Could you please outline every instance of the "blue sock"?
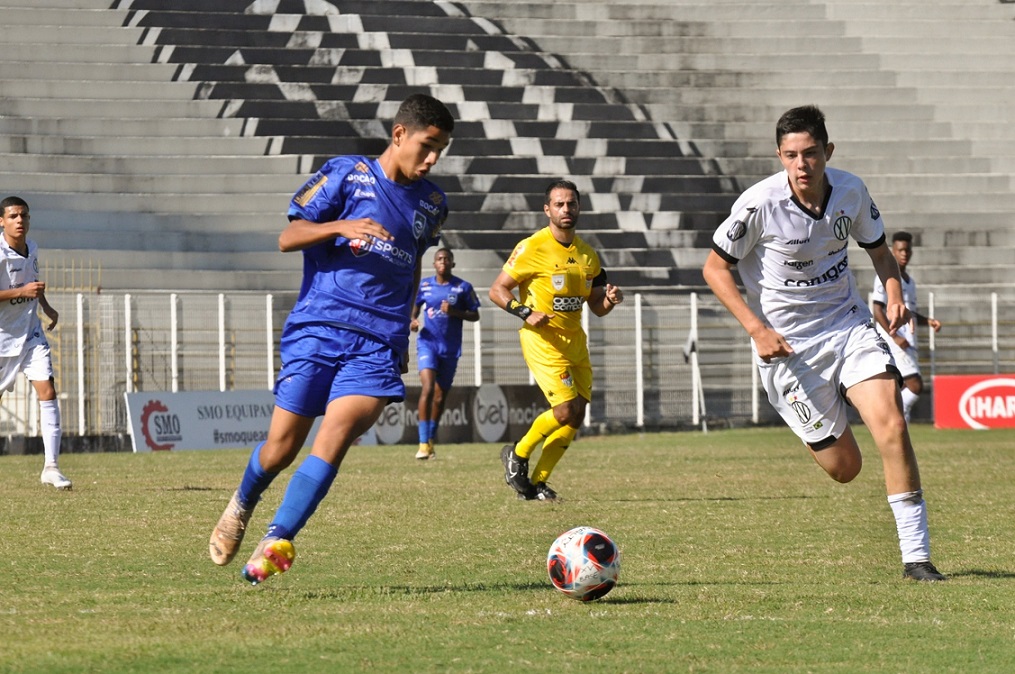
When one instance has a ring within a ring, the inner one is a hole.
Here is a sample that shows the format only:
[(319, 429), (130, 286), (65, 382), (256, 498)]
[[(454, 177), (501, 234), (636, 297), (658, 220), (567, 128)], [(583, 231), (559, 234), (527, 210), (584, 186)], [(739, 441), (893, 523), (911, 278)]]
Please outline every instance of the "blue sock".
[(291, 540), (301, 530), (327, 493), (337, 474), (337, 468), (320, 458), (310, 454), (301, 464), (291, 479), (281, 504), (268, 530), (268, 535)]
[(429, 432), (431, 441), (435, 441), (437, 436), (437, 432), (439, 421), (436, 419), (429, 422), (430, 427)]
[(420, 444), (427, 443), (430, 438), (430, 422), (426, 420), (420, 420), (418, 424), (418, 428), (419, 440)]
[(247, 465), (238, 491), (241, 504), (245, 507), (256, 505), (264, 491), (268, 488), (278, 473), (268, 473), (262, 469), (259, 459), (260, 451), (264, 444), (263, 441), (255, 446)]

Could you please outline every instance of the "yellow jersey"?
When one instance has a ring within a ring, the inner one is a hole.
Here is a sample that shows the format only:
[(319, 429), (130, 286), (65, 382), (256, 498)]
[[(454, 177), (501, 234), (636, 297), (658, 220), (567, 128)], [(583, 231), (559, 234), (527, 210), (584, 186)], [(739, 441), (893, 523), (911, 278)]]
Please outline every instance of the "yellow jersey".
[(502, 269), (519, 284), (519, 301), (536, 311), (554, 315), (546, 325), (537, 329), (524, 324), (521, 329), (538, 332), (551, 347), (575, 362), (588, 357), (586, 337), (581, 324), (582, 311), (593, 286), (593, 281), (602, 271), (600, 260), (595, 250), (576, 235), (570, 246), (566, 246), (555, 240), (548, 225), (518, 243)]

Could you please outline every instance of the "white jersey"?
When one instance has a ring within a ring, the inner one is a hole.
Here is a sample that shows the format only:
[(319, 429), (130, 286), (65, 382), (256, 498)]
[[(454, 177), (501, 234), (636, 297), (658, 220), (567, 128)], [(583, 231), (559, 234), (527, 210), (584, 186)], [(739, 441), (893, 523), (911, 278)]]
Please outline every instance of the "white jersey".
[[(911, 315), (910, 321), (898, 328), (897, 334), (906, 340), (912, 349), (917, 347), (916, 324), (917, 298), (916, 283), (912, 276), (908, 274), (908, 278), (902, 277), (902, 291), (904, 303)], [(873, 301), (887, 306), (887, 295), (881, 279), (875, 273), (872, 295)]]
[(826, 167), (826, 178), (831, 188), (821, 216), (812, 213), (798, 202), (792, 193), (785, 170), (769, 177), (747, 189), (734, 204), (730, 215), (719, 227), (713, 236), (713, 250), (729, 263), (736, 265), (745, 288), (748, 305), (764, 322), (791, 342), (803, 343), (823, 336), (829, 331), (870, 319), (870, 313), (849, 268), (847, 249), (850, 235), (865, 249), (880, 246), (884, 240), (884, 223), (862, 180), (847, 172)]
[[(22, 354), (26, 340), (30, 337), (42, 335), (42, 325), (37, 313), (38, 299), (15, 298), (0, 303), (0, 357), (11, 357)], [(29, 255), (23, 256), (8, 245), (5, 237), (0, 236), (0, 290), (7, 290), (21, 287), (38, 280), (37, 245), (31, 240), (26, 240)]]

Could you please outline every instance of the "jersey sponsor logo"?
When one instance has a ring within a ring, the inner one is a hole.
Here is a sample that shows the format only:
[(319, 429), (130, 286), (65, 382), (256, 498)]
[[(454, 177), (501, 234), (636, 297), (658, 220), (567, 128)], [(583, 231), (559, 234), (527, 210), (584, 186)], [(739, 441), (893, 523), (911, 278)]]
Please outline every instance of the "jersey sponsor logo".
[(838, 240), (844, 241), (848, 238), (852, 223), (852, 219), (848, 216), (844, 214), (842, 214), (834, 221), (833, 228), (833, 233)]
[(804, 279), (786, 279), (783, 286), (792, 287), (790, 286), (801, 287), (811, 287), (835, 281), (848, 269), (848, 258), (845, 258), (834, 266), (826, 271), (821, 276)]
[(873, 220), (876, 220), (880, 218), (880, 213), (872, 199), (870, 209), (870, 215)]
[(846, 244), (841, 247), (828, 253), (828, 256), (832, 256), (837, 254), (845, 250), (848, 246), (848, 244)]
[(566, 278), (564, 274), (552, 274), (551, 277), (551, 283), (554, 290), (559, 291), (563, 289), (565, 285)]
[(791, 260), (782, 262), (784, 266), (791, 267), (799, 271), (814, 264), (813, 260), (801, 261)]
[(328, 177), (319, 172), (310, 180), (294, 195), (293, 200), (298, 206), (305, 207), (321, 189), (325, 186), (328, 181)]
[(365, 190), (358, 188), (354, 191), (353, 196), (357, 198), (374, 199), (376, 198), (376, 193), (370, 190)]
[(418, 211), (414, 212), (413, 225), (413, 235), (417, 240), (422, 237), (426, 229), (428, 222), (427, 217)]
[(737, 220), (731, 225), (726, 234), (728, 239), (732, 242), (734, 242), (744, 237), (747, 230), (746, 225), (743, 221)]
[(347, 182), (365, 185), (376, 185), (376, 180), (372, 175), (364, 174), (351, 173), (346, 176), (345, 181)]
[(439, 215), (440, 211), (439, 205), (435, 205), (427, 202), (426, 200), (420, 199), (419, 202), (419, 206), (425, 211), (431, 215), (435, 217)]
[(584, 299), (578, 296), (554, 296), (551, 309), (555, 312), (574, 312), (581, 311)]
[(787, 245), (803, 245), (809, 243), (810, 237), (802, 239), (794, 239), (787, 241)]

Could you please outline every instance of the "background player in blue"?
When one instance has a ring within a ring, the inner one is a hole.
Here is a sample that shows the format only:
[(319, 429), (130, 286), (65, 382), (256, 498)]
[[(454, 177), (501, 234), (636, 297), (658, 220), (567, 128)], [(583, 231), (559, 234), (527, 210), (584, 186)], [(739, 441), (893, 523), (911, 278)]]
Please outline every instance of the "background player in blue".
[(266, 441), (253, 450), (241, 482), (211, 535), (209, 553), (215, 564), (226, 565), (236, 555), (255, 505), (275, 477), (295, 460), (317, 416), (324, 415), (310, 453), (293, 474), (282, 501), (264, 536), (241, 573), (253, 585), (289, 569), (296, 553), (292, 542), (328, 491), (350, 445), (374, 424), (386, 404), (403, 400), (405, 391), (401, 378), (407, 363), (410, 314), (420, 278), (422, 253), (437, 242), (448, 211), (443, 191), (425, 178), (449, 144), (455, 121), (445, 106), (433, 97), (418, 93), (403, 101), (394, 118), (389, 145), (377, 160), (353, 155), (331, 159), (294, 195), (289, 208), (289, 223), (278, 238), (281, 251), (303, 251), (303, 280), (297, 301), (282, 330), (281, 346), (282, 367), (275, 384), (276, 401)]
[[(415, 459), (425, 460), (436, 457), (433, 447), (440, 418), (445, 407), (445, 397), (452, 384), (461, 354), (463, 321), (479, 321), (479, 302), (472, 284), (452, 274), (454, 259), (452, 251), (442, 246), (435, 254), (433, 265), (437, 275), (421, 280), (413, 311), (411, 329), (420, 331), (417, 341), (417, 359), (422, 389), (418, 408), (419, 430), (419, 448)], [(422, 313), (423, 317), (422, 325), (417, 317)]]

